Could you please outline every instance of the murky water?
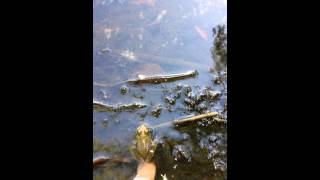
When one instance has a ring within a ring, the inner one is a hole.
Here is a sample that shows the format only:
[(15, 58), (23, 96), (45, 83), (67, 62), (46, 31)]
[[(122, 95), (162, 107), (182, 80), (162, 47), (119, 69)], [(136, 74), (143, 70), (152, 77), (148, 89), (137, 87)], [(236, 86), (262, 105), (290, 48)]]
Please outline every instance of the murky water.
[[(93, 0), (94, 18), (94, 43), (93, 55), (94, 73), (94, 100), (113, 105), (119, 104), (138, 103), (146, 104), (148, 106), (137, 110), (116, 112), (93, 112), (94, 157), (103, 154), (108, 156), (124, 158), (133, 158), (128, 149), (133, 139), (136, 128), (142, 123), (154, 126), (175, 119), (194, 114), (203, 113), (209, 111), (215, 111), (227, 116), (224, 107), (227, 101), (226, 84), (215, 84), (213, 80), (215, 75), (208, 70), (214, 65), (210, 50), (213, 45), (212, 27), (226, 22), (226, 0), (174, 0), (170, 1), (164, 0)], [(155, 162), (157, 166), (157, 179), (162, 179), (160, 174), (166, 174), (167, 179), (226, 179), (227, 167), (227, 134), (226, 125), (217, 123), (209, 124), (204, 121), (182, 127), (175, 127), (157, 128), (153, 130), (159, 143), (155, 156)], [(138, 162), (132, 161), (132, 163), (108, 163), (94, 171), (93, 179), (130, 179), (134, 177)], [(199, 75), (195, 77), (168, 83), (154, 84), (131, 85), (122, 81), (137, 78), (138, 74), (149, 75), (182, 73), (190, 70), (197, 70)], [(193, 99), (188, 96), (199, 96), (205, 87), (222, 93), (219, 97), (211, 101), (203, 101), (205, 109), (190, 108), (186, 99)], [(161, 114), (157, 117), (151, 112), (161, 106)], [(173, 105), (167, 101), (174, 96), (176, 101)], [(191, 94), (184, 93), (189, 85), (192, 90)], [(129, 90), (122, 94), (120, 89), (125, 87)], [(180, 90), (181, 95), (176, 97)]]

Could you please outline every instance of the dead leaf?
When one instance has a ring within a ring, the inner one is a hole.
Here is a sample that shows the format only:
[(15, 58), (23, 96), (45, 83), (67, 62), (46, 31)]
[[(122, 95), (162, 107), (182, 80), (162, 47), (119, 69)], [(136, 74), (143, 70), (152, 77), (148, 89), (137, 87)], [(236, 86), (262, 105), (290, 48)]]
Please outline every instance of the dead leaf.
[(207, 32), (198, 26), (196, 24), (195, 29), (202, 39), (206, 40), (207, 42), (208, 38), (208, 32)]

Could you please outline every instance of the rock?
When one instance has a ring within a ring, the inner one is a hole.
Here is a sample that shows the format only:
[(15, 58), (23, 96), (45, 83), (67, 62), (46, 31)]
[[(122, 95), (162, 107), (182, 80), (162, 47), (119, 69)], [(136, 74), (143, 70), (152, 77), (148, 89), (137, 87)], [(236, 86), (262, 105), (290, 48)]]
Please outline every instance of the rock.
[(177, 84), (177, 85), (175, 89), (176, 90), (180, 91), (180, 89), (181, 91), (183, 87), (181, 83)]
[(152, 116), (156, 117), (157, 119), (160, 115), (162, 110), (162, 108), (163, 107), (159, 106), (157, 107), (153, 110), (151, 112)]
[(195, 100), (196, 98), (196, 97), (195, 93), (191, 92), (188, 92), (187, 95), (188, 98)]
[(106, 118), (104, 119), (103, 119), (101, 123), (102, 123), (102, 125), (104, 128), (107, 127), (108, 123), (108, 119)]
[(227, 167), (227, 163), (219, 158), (216, 159), (215, 160), (214, 158), (213, 163), (215, 170), (226, 171)]
[(182, 134), (183, 140), (188, 140), (190, 137), (190, 135), (186, 133), (184, 133)]
[(191, 86), (188, 85), (184, 87), (183, 90), (184, 95), (187, 96), (189, 92), (192, 92), (192, 90)]
[(166, 96), (165, 99), (169, 104), (174, 105), (176, 103), (176, 99), (174, 97), (170, 96)]
[(206, 103), (203, 102), (201, 103), (196, 106), (196, 110), (201, 113), (202, 112), (205, 110), (207, 110), (207, 106)]
[(216, 91), (208, 90), (207, 93), (207, 97), (209, 100), (213, 100), (218, 97), (221, 93), (220, 91)]
[(175, 99), (179, 99), (181, 96), (181, 91), (178, 91), (173, 95)]
[(195, 107), (196, 102), (193, 100), (189, 98), (185, 98), (184, 100), (185, 104), (186, 104), (192, 108)]
[(191, 153), (189, 149), (184, 145), (175, 145), (173, 149), (172, 154), (175, 160), (178, 161), (184, 161), (191, 162)]

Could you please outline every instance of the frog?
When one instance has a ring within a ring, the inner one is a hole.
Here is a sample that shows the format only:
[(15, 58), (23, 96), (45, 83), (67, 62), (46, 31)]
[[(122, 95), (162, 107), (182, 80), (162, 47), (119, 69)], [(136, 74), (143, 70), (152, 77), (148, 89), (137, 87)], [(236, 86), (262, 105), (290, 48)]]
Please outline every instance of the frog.
[(157, 144), (153, 139), (153, 133), (152, 129), (145, 124), (141, 124), (136, 130), (135, 134), (135, 138), (133, 142), (133, 144), (130, 148), (131, 152), (136, 159), (137, 160), (145, 162), (150, 162), (154, 156), (156, 150)]

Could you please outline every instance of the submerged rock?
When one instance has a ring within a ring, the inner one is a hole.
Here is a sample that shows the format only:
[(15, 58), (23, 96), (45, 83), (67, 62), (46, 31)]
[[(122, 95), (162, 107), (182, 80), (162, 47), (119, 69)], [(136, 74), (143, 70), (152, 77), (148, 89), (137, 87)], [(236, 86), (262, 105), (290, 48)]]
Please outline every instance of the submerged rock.
[(191, 86), (187, 85), (188, 86), (184, 86), (183, 89), (184, 95), (187, 96), (189, 92), (192, 92), (192, 90)]
[(178, 161), (184, 161), (191, 162), (191, 153), (189, 149), (184, 145), (175, 145), (173, 149), (172, 154), (175, 160)]
[(195, 107), (196, 103), (193, 99), (187, 98), (184, 99), (185, 104), (186, 104), (190, 107), (192, 108)]
[(207, 159), (212, 160), (213, 165), (215, 170), (224, 171), (226, 171), (227, 167), (227, 147), (226, 134), (218, 133), (213, 133), (209, 135), (200, 139), (199, 145), (201, 149), (205, 149), (208, 153), (207, 155)]
[(102, 120), (101, 123), (104, 128), (107, 127), (109, 120), (106, 118)]
[(165, 99), (169, 104), (174, 105), (176, 103), (176, 99), (172, 96), (166, 96)]
[(227, 167), (227, 165), (226, 161), (221, 160), (223, 159), (218, 158), (216, 159), (215, 160), (214, 158), (213, 163), (215, 170), (226, 171)]
[(163, 107), (159, 106), (157, 107), (153, 110), (151, 112), (152, 116), (156, 117), (157, 119), (160, 115), (162, 110), (162, 108)]

